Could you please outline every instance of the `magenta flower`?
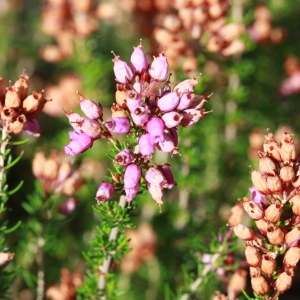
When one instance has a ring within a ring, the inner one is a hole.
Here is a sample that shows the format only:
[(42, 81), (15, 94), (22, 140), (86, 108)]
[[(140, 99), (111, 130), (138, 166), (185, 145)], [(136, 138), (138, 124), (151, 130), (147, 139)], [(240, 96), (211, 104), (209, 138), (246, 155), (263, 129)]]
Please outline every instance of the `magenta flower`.
[(175, 111), (170, 112), (166, 113), (161, 117), (164, 122), (164, 123), (167, 128), (171, 128), (179, 126), (181, 121), (183, 117), (182, 115)]
[(174, 179), (174, 176), (171, 170), (170, 165), (166, 164), (162, 164), (164, 165), (161, 165), (157, 168), (160, 170), (164, 176), (167, 182), (167, 188), (170, 189), (175, 185), (176, 185), (176, 183)]
[(160, 53), (158, 57), (154, 59), (154, 60), (151, 65), (149, 71), (150, 76), (154, 79), (161, 82), (166, 80), (168, 75), (168, 64), (167, 57), (162, 53)]
[(39, 137), (40, 135), (41, 129), (40, 131), (40, 126), (37, 120), (35, 119), (30, 119), (29, 121), (28, 119), (24, 125), (23, 130), (28, 134), (32, 135), (36, 137)]
[(183, 118), (181, 121), (181, 125), (184, 127), (189, 127), (194, 124), (198, 122), (202, 117), (203, 119), (203, 113), (200, 111), (196, 109), (187, 109), (182, 112)]
[(123, 83), (124, 84), (130, 82), (133, 78), (134, 75), (132, 70), (128, 65), (128, 64), (120, 59), (120, 56), (115, 56), (113, 60), (112, 61), (114, 62), (114, 66), (113, 68), (116, 79), (119, 83)]
[(126, 168), (124, 176), (124, 188), (126, 189), (130, 189), (135, 187), (139, 181), (141, 177), (141, 167), (136, 164), (129, 164)]
[(86, 99), (82, 96), (80, 96), (79, 104), (81, 109), (88, 118), (96, 120), (98, 119), (102, 119), (103, 114), (103, 110), (101, 104), (89, 99)]
[(167, 94), (162, 97), (157, 101), (157, 105), (162, 112), (169, 112), (174, 110), (178, 106), (180, 97), (179, 96), (177, 92), (172, 92)]
[(131, 65), (137, 74), (141, 74), (142, 73), (148, 69), (148, 63), (147, 58), (145, 54), (142, 49), (142, 47), (140, 44), (138, 47), (134, 47), (134, 50), (131, 56)]
[(126, 196), (126, 198), (128, 202), (132, 201), (132, 200), (137, 194), (139, 190), (139, 187), (140, 185), (138, 181), (135, 186), (131, 188), (124, 188)]
[(165, 130), (164, 133), (164, 137), (163, 141), (159, 141), (157, 146), (161, 151), (169, 153), (174, 154), (178, 153), (178, 148), (176, 147), (177, 145), (176, 141), (174, 137), (170, 131), (169, 130)]
[(92, 138), (86, 134), (84, 133), (77, 134), (77, 137), (75, 132), (71, 132), (73, 133), (69, 133), (70, 137), (72, 136), (71, 141), (69, 144), (64, 147), (65, 154), (71, 156), (82, 153), (92, 146), (93, 144)]
[(149, 132), (150, 138), (152, 143), (154, 143), (165, 140), (164, 139), (164, 124), (162, 120), (160, 118), (156, 117), (152, 117), (146, 124), (147, 131)]
[(145, 104), (142, 105), (138, 107), (132, 112), (131, 111), (131, 116), (134, 123), (138, 126), (142, 126), (148, 121), (150, 112), (147, 105)]
[(73, 129), (80, 132), (80, 129), (82, 124), (85, 119), (84, 117), (76, 113), (70, 112), (71, 113), (67, 113), (66, 116), (68, 117), (70, 125), (74, 128)]
[(139, 148), (140, 153), (144, 156), (149, 156), (153, 154), (155, 149), (155, 145), (151, 142), (150, 134), (149, 133), (145, 133), (141, 135), (138, 142)]
[(111, 119), (104, 123), (106, 128), (114, 133), (121, 134), (127, 134), (130, 130), (130, 122), (128, 118), (124, 117), (118, 117)]
[(261, 207), (267, 207), (269, 206), (265, 197), (262, 193), (260, 193), (254, 186), (249, 189), (249, 190), (251, 194), (251, 197), (254, 202)]
[(177, 110), (184, 110), (190, 107), (192, 100), (192, 94), (190, 93), (184, 93), (180, 98), (179, 103), (177, 107)]
[(125, 166), (129, 164), (134, 160), (135, 156), (130, 147), (119, 152), (116, 156), (115, 161), (119, 164)]
[(143, 104), (140, 94), (138, 92), (130, 90), (127, 94), (126, 100), (126, 104), (131, 113), (132, 112), (135, 110), (135, 109)]
[(82, 123), (80, 129), (82, 132), (90, 136), (90, 137), (94, 139), (98, 138), (101, 134), (102, 130), (102, 127), (100, 123), (95, 120), (91, 119), (85, 119)]
[(115, 189), (113, 184), (105, 181), (103, 181), (99, 187), (96, 194), (96, 198), (95, 198), (98, 204), (100, 204), (106, 201), (110, 200), (114, 193)]
[(177, 93), (181, 94), (189, 92), (193, 92), (194, 88), (194, 87), (198, 82), (196, 78), (192, 79), (188, 79), (181, 82), (176, 85), (175, 86), (173, 90), (179, 92)]
[(59, 212), (64, 215), (67, 215), (71, 213), (75, 210), (77, 205), (77, 200), (73, 197), (72, 197), (65, 199), (59, 206)]

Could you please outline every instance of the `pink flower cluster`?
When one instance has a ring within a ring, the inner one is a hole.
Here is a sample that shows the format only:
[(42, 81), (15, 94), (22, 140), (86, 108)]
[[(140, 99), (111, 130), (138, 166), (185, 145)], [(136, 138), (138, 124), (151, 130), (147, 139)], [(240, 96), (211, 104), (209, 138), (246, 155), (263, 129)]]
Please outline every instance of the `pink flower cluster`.
[(134, 48), (129, 65), (114, 54), (114, 73), (117, 81), (116, 102), (112, 107), (112, 118), (104, 122), (102, 118), (102, 107), (94, 101), (82, 98), (79, 105), (88, 118), (75, 113), (67, 113), (70, 123), (74, 130), (69, 134), (71, 141), (65, 148), (65, 154), (70, 155), (79, 154), (91, 147), (95, 139), (104, 138), (112, 140), (112, 134), (124, 134), (135, 137), (135, 143), (119, 149), (114, 161), (119, 171), (121, 166), (125, 172), (121, 174), (112, 174), (112, 182), (102, 182), (95, 197), (98, 203), (109, 200), (118, 189), (124, 190), (128, 201), (132, 200), (140, 190), (140, 185), (144, 183), (153, 198), (160, 206), (163, 202), (163, 189), (170, 189), (176, 184), (169, 164), (159, 165), (152, 161), (152, 156), (155, 150), (158, 149), (171, 155), (179, 153), (178, 148), (178, 126), (189, 127), (205, 117), (208, 112), (202, 107), (208, 100), (210, 96), (193, 94), (194, 87), (198, 82), (195, 78), (182, 81), (172, 89), (168, 73), (168, 59), (162, 52), (150, 65), (140, 43), (140, 45)]

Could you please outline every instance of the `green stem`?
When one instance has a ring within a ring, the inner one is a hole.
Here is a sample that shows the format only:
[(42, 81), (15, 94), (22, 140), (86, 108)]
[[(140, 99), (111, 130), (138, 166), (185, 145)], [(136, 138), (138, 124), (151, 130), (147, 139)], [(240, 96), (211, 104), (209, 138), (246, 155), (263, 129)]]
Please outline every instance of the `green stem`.
[(3, 196), (4, 192), (3, 191), (3, 182), (5, 171), (5, 157), (6, 147), (8, 143), (9, 138), (8, 129), (6, 125), (7, 124), (3, 124), (2, 131), (1, 141), (0, 152), (0, 196)]
[[(110, 252), (110, 253), (105, 260), (101, 266), (99, 267), (100, 275), (98, 282), (98, 290), (100, 291), (104, 291), (106, 283), (106, 275), (109, 271), (109, 269), (112, 259), (114, 253), (112, 252)], [(118, 227), (114, 227), (113, 229), (112, 227), (109, 237), (109, 241), (116, 241), (118, 235), (119, 229)], [(126, 197), (123, 195), (121, 195), (119, 201), (119, 206), (123, 209), (124, 209), (126, 202)], [(104, 295), (100, 297), (99, 300), (105, 300), (106, 298), (106, 296)]]

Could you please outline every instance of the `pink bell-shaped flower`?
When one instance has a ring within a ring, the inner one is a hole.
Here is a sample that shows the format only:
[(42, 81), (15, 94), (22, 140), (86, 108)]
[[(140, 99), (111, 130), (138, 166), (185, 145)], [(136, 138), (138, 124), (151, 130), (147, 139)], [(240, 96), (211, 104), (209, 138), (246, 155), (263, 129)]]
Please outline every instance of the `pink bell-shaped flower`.
[(169, 112), (175, 110), (179, 103), (180, 98), (177, 92), (171, 92), (158, 99), (157, 104), (157, 105), (162, 112)]
[(160, 53), (158, 57), (154, 59), (149, 69), (149, 73), (151, 77), (155, 80), (162, 82), (166, 80), (168, 75), (168, 64), (167, 57), (162, 53)]
[(124, 188), (126, 189), (130, 188), (134, 188), (139, 181), (141, 177), (141, 167), (136, 164), (129, 164), (126, 168), (124, 175)]
[(86, 134), (84, 133), (79, 133), (73, 132), (69, 134), (71, 138), (72, 139), (70, 143), (64, 147), (65, 154), (71, 156), (82, 153), (92, 146), (93, 144), (92, 138)]
[(127, 134), (130, 130), (130, 122), (128, 118), (126, 117), (118, 117), (111, 119), (106, 122), (104, 124), (106, 128), (114, 133), (121, 134)]
[(131, 65), (136, 74), (140, 74), (144, 72), (148, 69), (148, 63), (146, 55), (142, 49), (142, 45), (140, 44), (139, 46), (135, 47), (134, 46), (134, 50), (131, 56)]
[(138, 142), (139, 148), (140, 153), (144, 156), (149, 156), (153, 154), (155, 149), (155, 143), (154, 145), (151, 141), (150, 135), (149, 133), (145, 133), (141, 135)]
[(120, 56), (117, 56), (113, 53), (115, 56), (113, 60), (112, 61), (114, 62), (114, 66), (113, 68), (116, 79), (119, 83), (123, 83), (124, 84), (128, 83), (132, 80), (134, 75), (132, 70), (124, 60), (123, 62), (120, 58)]
[(150, 138), (152, 143), (154, 143), (165, 140), (164, 139), (164, 124), (162, 120), (160, 118), (156, 117), (152, 117), (146, 124), (147, 131), (149, 132)]
[(114, 193), (115, 189), (113, 184), (105, 181), (103, 181), (99, 187), (96, 194), (96, 200), (98, 204), (100, 204), (106, 201), (110, 200)]
[(115, 162), (121, 165), (125, 166), (129, 164), (134, 160), (135, 156), (131, 149), (129, 148), (128, 148), (121, 151), (117, 154), (115, 158)]

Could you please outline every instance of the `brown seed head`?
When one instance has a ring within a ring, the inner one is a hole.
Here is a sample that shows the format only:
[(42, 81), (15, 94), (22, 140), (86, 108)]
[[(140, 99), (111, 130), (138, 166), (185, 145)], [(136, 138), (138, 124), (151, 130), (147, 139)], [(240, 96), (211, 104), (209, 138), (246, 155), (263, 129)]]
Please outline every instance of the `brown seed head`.
[(15, 83), (14, 85), (17, 90), (17, 92), (22, 102), (25, 99), (28, 93), (29, 85), (29, 76), (24, 73), (23, 73)]
[(237, 224), (239, 225), (234, 225), (232, 228), (235, 234), (241, 239), (246, 240), (244, 241), (251, 240), (254, 238), (254, 233), (252, 229), (242, 224)]
[(266, 180), (267, 180), (267, 186), (270, 191), (271, 192), (273, 193), (282, 192), (282, 184), (279, 176), (275, 175), (276, 176), (268, 176)]
[(264, 215), (264, 211), (252, 200), (247, 199), (249, 198), (244, 197), (242, 201), (243, 205), (243, 206), (245, 210), (253, 220), (258, 220), (262, 219)]
[(296, 148), (294, 143), (292, 134), (290, 133), (284, 132), (284, 137), (281, 141), (281, 143), (280, 154), (283, 161), (294, 161), (296, 158)]
[(272, 275), (274, 272), (276, 268), (276, 261), (273, 257), (273, 256), (269, 254), (266, 254), (262, 256), (261, 267), (261, 271), (268, 275)]
[(0, 77), (0, 102), (3, 106), (4, 105), (4, 101), (7, 90), (5, 85), (4, 82), (4, 78)]
[(45, 162), (46, 162), (46, 158), (43, 152), (39, 151), (37, 153), (36, 151), (32, 164), (32, 170), (35, 177), (39, 179), (43, 178)]
[(285, 237), (285, 242), (287, 245), (289, 247), (298, 245), (300, 237), (300, 228), (296, 227), (287, 233)]
[(245, 290), (246, 284), (248, 271), (241, 269), (239, 269), (235, 271), (229, 282), (229, 289), (237, 294), (241, 293), (244, 288)]
[(286, 266), (290, 266), (292, 267), (296, 266), (300, 258), (300, 248), (298, 247), (292, 247), (288, 249), (285, 254), (284, 257), (283, 261)]
[(26, 122), (26, 118), (24, 114), (20, 114), (16, 119), (16, 120), (9, 124), (8, 129), (13, 132), (13, 133), (17, 135), (21, 133)]
[(244, 216), (244, 211), (242, 203), (239, 201), (236, 205), (231, 208), (229, 217), (228, 218), (228, 225), (231, 226), (238, 224), (242, 222), (243, 214)]
[(275, 282), (275, 287), (277, 290), (278, 291), (282, 293), (289, 289), (291, 287), (292, 283), (292, 278), (294, 274), (292, 270), (288, 270), (280, 274), (279, 275)]
[(2, 111), (1, 112), (1, 120), (9, 122), (13, 122), (15, 120), (19, 113), (14, 109), (12, 108), (7, 107), (3, 107)]
[(21, 105), (21, 100), (17, 92), (18, 90), (13, 86), (11, 86), (7, 88), (7, 91), (5, 97), (5, 106), (9, 108), (16, 109), (18, 109)]
[(246, 246), (245, 253), (246, 260), (248, 265), (252, 267), (258, 267), (260, 265), (261, 259), (261, 255), (259, 251), (256, 247), (252, 246)]
[(292, 182), (296, 180), (295, 172), (292, 166), (288, 165), (287, 166), (283, 166), (280, 171), (280, 178), (281, 178), (283, 182)]
[(268, 293), (270, 289), (270, 286), (265, 277), (262, 276), (258, 273), (255, 273), (251, 279), (251, 285), (254, 292), (261, 296), (262, 296)]
[(262, 234), (266, 234), (267, 232), (268, 224), (265, 220), (261, 219), (256, 221), (255, 222), (257, 227), (260, 231)]
[(276, 175), (277, 171), (277, 168), (275, 162), (269, 157), (267, 157), (267, 154), (262, 152), (259, 152), (259, 158), (260, 156), (259, 164), (259, 168), (261, 173), (265, 173), (269, 175)]
[(292, 205), (292, 210), (295, 215), (300, 216), (300, 195), (296, 195), (294, 196), (289, 200)]
[(253, 170), (251, 173), (252, 182), (256, 189), (260, 191), (260, 192), (264, 194), (268, 193), (268, 188), (266, 179), (266, 175), (265, 177), (260, 171)]
[(269, 240), (269, 242), (273, 245), (280, 245), (284, 242), (284, 238), (285, 236), (283, 231), (278, 227), (272, 224), (270, 224), (267, 229), (267, 236)]
[(280, 154), (280, 149), (278, 143), (274, 140), (273, 135), (270, 131), (265, 137), (265, 143), (264, 141), (263, 148), (264, 152), (268, 153), (270, 157), (274, 158), (275, 160), (279, 162), (282, 161)]
[(282, 208), (282, 203), (278, 201), (275, 201), (277, 202), (271, 205), (265, 210), (265, 214), (264, 218), (266, 221), (275, 223), (278, 222), (281, 216), (283, 211)]

